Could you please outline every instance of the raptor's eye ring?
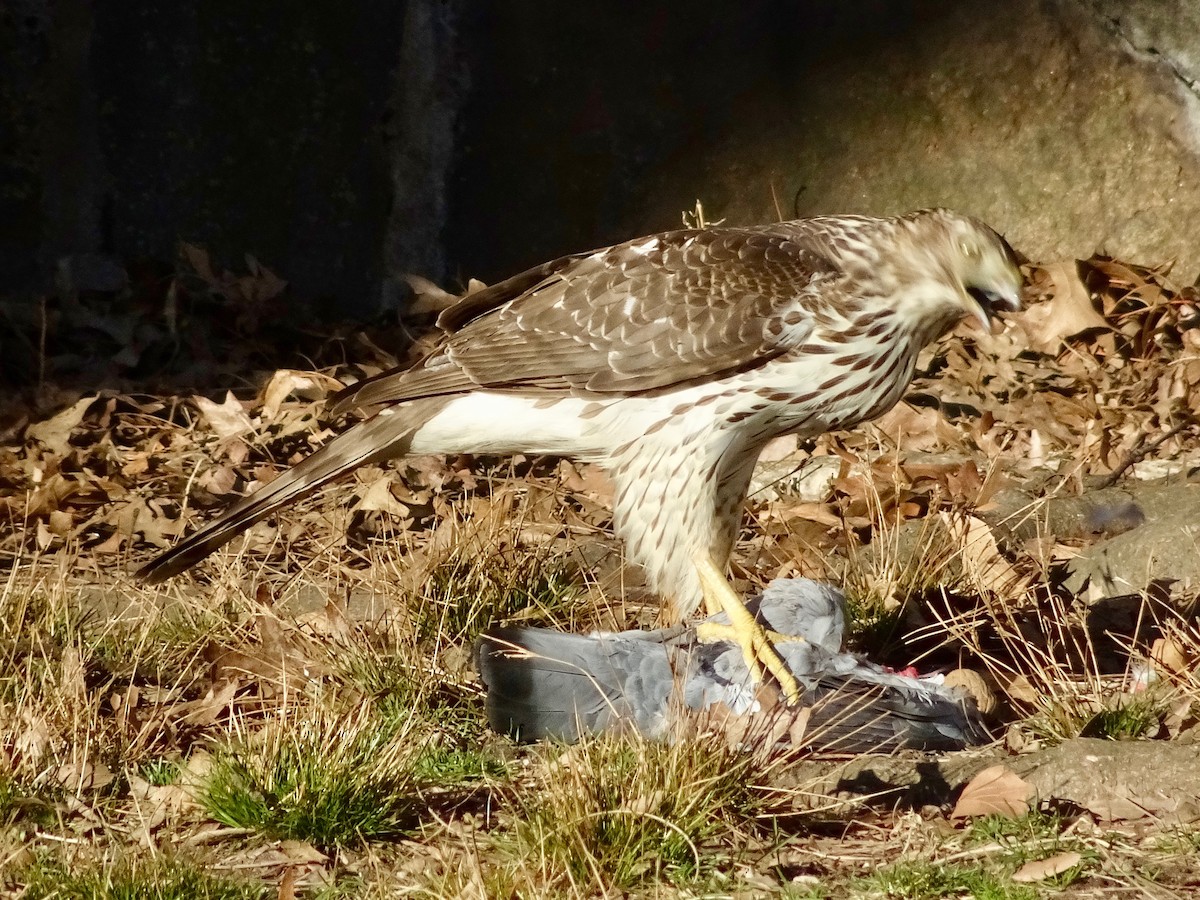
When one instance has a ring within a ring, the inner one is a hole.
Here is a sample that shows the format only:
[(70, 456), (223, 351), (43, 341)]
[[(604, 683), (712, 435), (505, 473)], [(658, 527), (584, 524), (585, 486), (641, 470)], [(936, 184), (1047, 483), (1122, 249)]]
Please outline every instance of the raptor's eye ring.
[(960, 251), (967, 259), (978, 259), (981, 255), (981, 250), (978, 244), (972, 241), (964, 240), (959, 243)]

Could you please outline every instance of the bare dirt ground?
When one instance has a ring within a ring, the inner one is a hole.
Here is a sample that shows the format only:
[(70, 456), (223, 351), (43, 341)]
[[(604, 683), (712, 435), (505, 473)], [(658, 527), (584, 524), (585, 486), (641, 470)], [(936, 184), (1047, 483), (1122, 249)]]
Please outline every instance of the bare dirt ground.
[[(256, 528), (189, 574), (149, 589), (129, 573), (188, 529), (309, 452), (338, 426), (322, 419), (320, 401), (343, 382), (420, 355), (419, 321), (321, 333), (289, 311), (286, 284), (251, 261), (247, 274), (215, 273), (201, 250), (186, 247), (179, 269), (133, 279), (131, 304), (93, 295), (49, 302), (26, 325), (27, 344), (5, 360), (5, 375), (38, 390), (12, 392), (3, 408), (0, 495), (9, 525), (0, 536), (5, 568), (0, 619), (0, 892), (11, 897), (581, 896), (1022, 897), (1196, 896), (1200, 889), (1200, 759), (1195, 468), (1200, 464), (1200, 295), (1161, 272), (1105, 259), (1028, 266), (1028, 307), (995, 336), (964, 329), (927, 351), (907, 399), (874, 425), (805, 444), (781, 439), (764, 456), (735, 556), (735, 579), (747, 591), (776, 576), (806, 575), (846, 586), (856, 649), (883, 663), (926, 670), (973, 669), (986, 686), (994, 745), (957, 754), (823, 759), (796, 748), (750, 759), (702, 737), (667, 746), (607, 737), (573, 747), (519, 746), (488, 731), (469, 648), (492, 621), (527, 621), (575, 630), (652, 625), (658, 609), (608, 533), (610, 489), (598, 469), (556, 459), (415, 459), (359, 470), (354, 479)], [(423, 285), (415, 309), (433, 311), (447, 299)]]

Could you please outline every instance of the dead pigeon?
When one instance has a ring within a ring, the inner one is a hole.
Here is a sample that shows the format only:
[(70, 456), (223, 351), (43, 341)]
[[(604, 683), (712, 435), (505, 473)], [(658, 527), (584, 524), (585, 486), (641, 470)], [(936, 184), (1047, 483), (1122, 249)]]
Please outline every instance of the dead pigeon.
[[(985, 743), (990, 739), (974, 701), (958, 690), (941, 684), (937, 676), (918, 678), (894, 672), (841, 649), (845, 624), (844, 594), (832, 586), (807, 579), (779, 579), (746, 605), (765, 628), (780, 633), (776, 648), (804, 690), (800, 705), (787, 707), (777, 689), (755, 683), (739, 645), (731, 640), (701, 641), (695, 625), (649, 631), (599, 632), (582, 636), (534, 627), (498, 627), (481, 636), (475, 655), (487, 691), (486, 708), (491, 727), (526, 741), (545, 739), (575, 741), (585, 734), (632, 729), (651, 739), (669, 739), (683, 723), (701, 721), (706, 728), (718, 727), (747, 745), (763, 739), (829, 752), (885, 752), (898, 749), (947, 750)], [(704, 621), (728, 623), (723, 613)]]

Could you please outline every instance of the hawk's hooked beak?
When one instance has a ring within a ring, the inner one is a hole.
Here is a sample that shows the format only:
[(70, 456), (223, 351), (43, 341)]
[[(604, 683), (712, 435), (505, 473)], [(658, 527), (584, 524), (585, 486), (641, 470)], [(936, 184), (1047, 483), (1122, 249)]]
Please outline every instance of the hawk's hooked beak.
[(1020, 309), (1020, 301), (1019, 296), (1016, 292), (1010, 293), (988, 290), (972, 287), (967, 289), (967, 293), (976, 301), (976, 308), (973, 312), (976, 320), (985, 332), (989, 333), (993, 332), (993, 323), (1000, 312), (1014, 312)]

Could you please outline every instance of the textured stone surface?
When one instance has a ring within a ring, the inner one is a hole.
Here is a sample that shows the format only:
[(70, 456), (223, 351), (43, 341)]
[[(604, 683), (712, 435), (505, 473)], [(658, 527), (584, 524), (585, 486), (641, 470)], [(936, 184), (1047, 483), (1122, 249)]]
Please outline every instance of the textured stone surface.
[(1008, 765), (1032, 785), (1038, 800), (1072, 804), (1090, 811), (1101, 819), (1138, 819), (1146, 816), (1188, 822), (1200, 817), (1200, 767), (1196, 766), (1197, 750), (1195, 744), (1158, 741), (1115, 741), (1076, 737), (1057, 746), (1014, 759)]
[[(975, 213), (1005, 231), (1016, 246), (1035, 259), (1087, 255), (1097, 250), (1148, 263), (1178, 258), (1177, 273), (1190, 281), (1200, 268), (1200, 246), (1193, 223), (1200, 217), (1200, 170), (1193, 141), (1196, 101), (1161, 58), (1137, 54), (1087, 4), (1017, 1), (1004, 4), (954, 4), (895, 41), (882, 40), (855, 55), (831, 56), (786, 72), (784, 85), (748, 96), (739, 118), (651, 182), (656, 188), (641, 226), (659, 226), (669, 219), (668, 211), (701, 196), (710, 212), (744, 222), (792, 216), (832, 211), (893, 212), (940, 203)], [(1200, 29), (1175, 29), (1174, 38), (1200, 52)]]
[(248, 251), (290, 280), (301, 297), (329, 297), (328, 312), (369, 314), (379, 307), (380, 290), (407, 270), (445, 282), (498, 278), (545, 258), (680, 224), (680, 212), (701, 198), (710, 217), (745, 223), (823, 212), (892, 212), (936, 204), (956, 206), (991, 221), (1032, 257), (1083, 256), (1100, 249), (1140, 262), (1178, 258), (1177, 274), (1190, 281), (1200, 269), (1200, 164), (1197, 160), (1200, 57), (1200, 7), (1189, 0), (1020, 0), (1006, 3), (887, 0), (673, 4), (561, 5), (464, 3), (460, 0), (368, 1), (279, 13), (251, 4), (93, 4), (80, 0), (9, 0), (0, 14), (0, 264), (5, 292), (45, 290), (57, 259), (74, 253), (171, 259), (179, 238), (207, 244), (221, 264), (238, 267)]
[(1078, 737), (1057, 745), (1014, 757), (994, 748), (933, 755), (863, 755), (835, 764), (814, 760), (800, 760), (788, 767), (786, 778), (816, 795), (872, 798), (871, 802), (884, 806), (949, 805), (975, 775), (993, 765), (1004, 765), (1032, 785), (1036, 804), (1069, 804), (1088, 810), (1102, 820), (1137, 819), (1148, 816), (1176, 822), (1188, 822), (1200, 815), (1200, 767), (1195, 766), (1197, 749), (1194, 743), (1155, 741), (1114, 741)]
[[(1200, 98), (1200, 6), (1192, 0), (1155, 0), (1151, 2), (1130, 2), (1126, 0), (1074, 0), (1084, 9), (1091, 13), (1116, 37), (1127, 44), (1130, 51), (1149, 64), (1160, 68), (1176, 80), (1181, 91)], [(1193, 130), (1200, 125), (1193, 120)]]
[(1130, 482), (1124, 489), (1144, 515), (1144, 521), (1132, 529), (1084, 547), (1068, 564), (1069, 575), (1064, 586), (1073, 593), (1085, 595), (1091, 601), (1144, 592), (1157, 580), (1173, 583), (1173, 589), (1186, 595), (1200, 585), (1200, 525), (1196, 513), (1200, 506), (1200, 484), (1179, 477), (1151, 483)]

